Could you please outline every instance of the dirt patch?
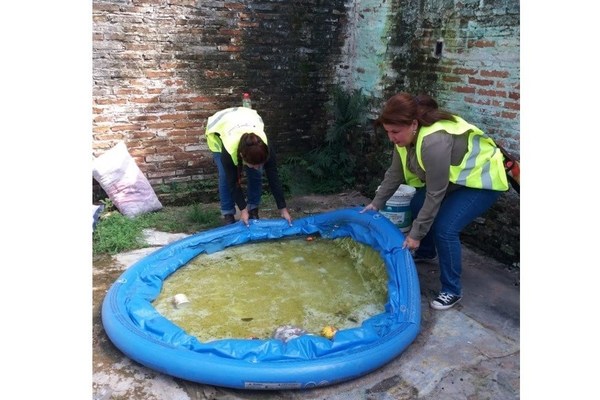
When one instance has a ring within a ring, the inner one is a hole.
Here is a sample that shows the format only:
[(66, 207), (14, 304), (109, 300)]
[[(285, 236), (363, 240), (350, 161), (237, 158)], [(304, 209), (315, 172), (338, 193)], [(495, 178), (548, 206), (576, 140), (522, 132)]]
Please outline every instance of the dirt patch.
[[(332, 195), (309, 195), (293, 197), (286, 200), (289, 211), (293, 218), (301, 218), (308, 215), (344, 208), (366, 206), (371, 200), (357, 191), (351, 191)], [(279, 218), (279, 212), (273, 207), (271, 208), (265, 208), (261, 210), (261, 217), (270, 218)]]

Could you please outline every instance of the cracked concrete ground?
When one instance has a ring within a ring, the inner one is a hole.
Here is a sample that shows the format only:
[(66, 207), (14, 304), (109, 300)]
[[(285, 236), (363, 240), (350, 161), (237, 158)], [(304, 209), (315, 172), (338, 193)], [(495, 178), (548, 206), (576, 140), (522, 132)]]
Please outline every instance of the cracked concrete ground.
[[(463, 245), (463, 278), (464, 296), (462, 302), (448, 311), (436, 311), (429, 308), (428, 302), (439, 287), (437, 263), (417, 263), (422, 295), (422, 312), (421, 331), (414, 342), (396, 359), (374, 371), (357, 379), (326, 387), (307, 390), (263, 391), (248, 391), (209, 386), (172, 377), (153, 371), (124, 356), (110, 341), (103, 330), (101, 320), (101, 305), (107, 290), (126, 268), (160, 246), (181, 238), (186, 235), (146, 231), (146, 237), (150, 247), (113, 256), (94, 259), (93, 274), (93, 362), (92, 391), (94, 400), (123, 399), (239, 400), (244, 399), (323, 399), (341, 400), (356, 399), (381, 400), (404, 399), (520, 399), (520, 296), (518, 272)], [(369, 200), (354, 194), (335, 198), (291, 199), (288, 205), (298, 219), (302, 213), (324, 212), (336, 208), (366, 204)]]

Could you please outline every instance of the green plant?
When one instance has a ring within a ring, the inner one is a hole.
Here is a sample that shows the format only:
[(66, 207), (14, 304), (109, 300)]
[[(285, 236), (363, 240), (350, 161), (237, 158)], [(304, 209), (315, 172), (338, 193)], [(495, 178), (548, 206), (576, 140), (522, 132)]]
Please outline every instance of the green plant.
[(128, 218), (117, 212), (113, 212), (100, 220), (93, 234), (93, 254), (100, 254), (106, 253), (111, 254), (115, 254), (121, 251), (144, 247), (141, 234), (143, 228), (139, 221), (135, 219)]
[(221, 225), (218, 205), (205, 205), (195, 204), (188, 206), (168, 206), (156, 212), (148, 213), (133, 218), (125, 217), (117, 211), (103, 213), (93, 233), (93, 251), (94, 255), (103, 254), (114, 254), (125, 251), (146, 247), (147, 245), (143, 239), (143, 229), (153, 229), (164, 232), (192, 234), (201, 230), (213, 228)]
[(114, 205), (111, 199), (110, 198), (106, 198), (102, 200), (100, 200), (100, 203), (104, 205), (103, 213), (108, 213), (115, 210)]
[[(332, 94), (333, 98), (330, 110), (333, 120), (332, 124), (325, 134), (323, 145), (311, 151), (302, 157), (294, 156), (285, 160), (282, 168), (285, 179), (286, 185), (291, 187), (299, 185), (310, 188), (313, 193), (334, 193), (352, 187), (356, 181), (357, 171), (362, 169), (364, 154), (363, 154), (368, 137), (365, 132), (367, 98), (363, 95), (361, 89), (348, 92), (339, 87), (335, 87)], [(298, 181), (298, 177), (306, 177), (306, 181)]]
[(193, 204), (188, 212), (188, 216), (189, 220), (195, 223), (202, 225), (215, 225), (219, 223), (220, 219), (220, 211), (213, 209), (207, 209), (203, 206), (199, 204)]

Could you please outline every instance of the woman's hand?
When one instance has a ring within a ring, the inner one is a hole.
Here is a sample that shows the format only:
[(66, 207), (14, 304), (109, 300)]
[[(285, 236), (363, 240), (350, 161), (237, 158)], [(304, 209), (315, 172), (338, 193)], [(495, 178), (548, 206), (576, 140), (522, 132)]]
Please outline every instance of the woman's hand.
[(364, 213), (365, 211), (370, 210), (379, 211), (379, 209), (372, 203), (370, 203), (361, 210), (360, 213)]
[(403, 243), (403, 247), (401, 248), (405, 249), (407, 248), (411, 251), (415, 251), (419, 248), (420, 244), (420, 240), (416, 240), (411, 238), (408, 235)]
[(249, 226), (249, 214), (247, 206), (245, 209), (241, 210), (240, 220), (247, 226)]
[(292, 226), (292, 219), (287, 208), (280, 209), (281, 217), (288, 221), (289, 225)]

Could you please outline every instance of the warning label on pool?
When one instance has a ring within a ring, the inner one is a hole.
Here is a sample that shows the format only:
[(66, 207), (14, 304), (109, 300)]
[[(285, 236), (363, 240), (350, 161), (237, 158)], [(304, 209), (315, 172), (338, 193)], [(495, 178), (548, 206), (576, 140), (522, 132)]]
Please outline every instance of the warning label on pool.
[(279, 383), (273, 382), (245, 382), (244, 386), (247, 389), (296, 389), (301, 388), (301, 383), (293, 382), (283, 382)]

